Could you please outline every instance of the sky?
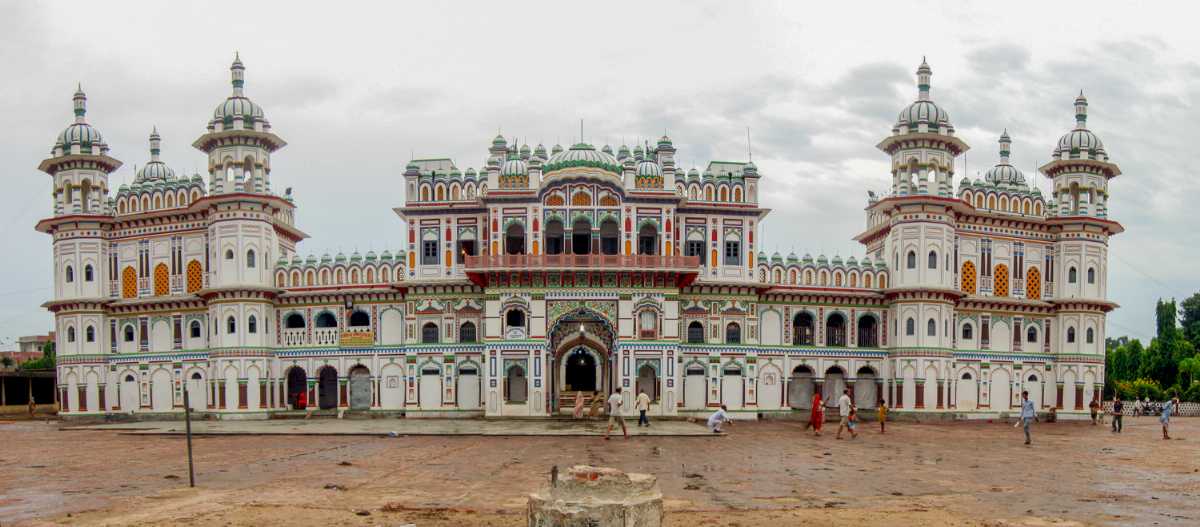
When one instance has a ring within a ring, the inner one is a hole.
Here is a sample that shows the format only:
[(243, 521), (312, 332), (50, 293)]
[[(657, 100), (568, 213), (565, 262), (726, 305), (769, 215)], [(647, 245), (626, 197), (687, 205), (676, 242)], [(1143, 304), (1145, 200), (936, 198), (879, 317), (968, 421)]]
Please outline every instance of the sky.
[(391, 209), (403, 203), (402, 171), (410, 157), (452, 157), (460, 168), (481, 167), (496, 131), (527, 144), (568, 145), (582, 137), (593, 144), (634, 144), (670, 134), (682, 166), (703, 168), (710, 160), (745, 160), (751, 152), (762, 176), (761, 203), (772, 210), (762, 228), (763, 250), (862, 257), (864, 250), (851, 238), (864, 228), (867, 191), (890, 187), (889, 158), (873, 146), (888, 135), (899, 111), (916, 98), (915, 69), (925, 56), (933, 69), (932, 98), (948, 112), (959, 136), (973, 148), (959, 161), (957, 178), (984, 171), (998, 160), (997, 136), (1006, 128), (1013, 139), (1013, 163), (1045, 191), (1050, 183), (1033, 168), (1046, 162), (1058, 137), (1074, 126), (1072, 101), (1081, 89), (1089, 97), (1089, 124), (1124, 173), (1110, 183), (1109, 216), (1127, 229), (1110, 241), (1109, 295), (1122, 306), (1109, 316), (1109, 336), (1152, 337), (1154, 302), (1159, 298), (1185, 298), (1199, 290), (1200, 225), (1192, 202), (1200, 193), (1195, 138), (1200, 137), (1200, 38), (1190, 17), (1128, 2), (1019, 2), (391, 2), (133, 2), (86, 3), (0, 1), (0, 65), (7, 74), (0, 84), (0, 235), (9, 254), (0, 260), (0, 350), (16, 337), (48, 331), (52, 318), (39, 306), (52, 295), (50, 237), (32, 230), (38, 220), (51, 215), (51, 177), (35, 170), (71, 117), (71, 97), (78, 81), (88, 94), (88, 121), (100, 130), (123, 167), (109, 178), (114, 190), (149, 159), (147, 136), (154, 125), (163, 137), (162, 157), (179, 175), (205, 169), (205, 155), (189, 146), (230, 91), (228, 66), (237, 51), (246, 67), (246, 94), (263, 107), (275, 131), (290, 144), (273, 155), (272, 188), (294, 188), (298, 226), (312, 236), (300, 245), (301, 254), (399, 249), (403, 225)]

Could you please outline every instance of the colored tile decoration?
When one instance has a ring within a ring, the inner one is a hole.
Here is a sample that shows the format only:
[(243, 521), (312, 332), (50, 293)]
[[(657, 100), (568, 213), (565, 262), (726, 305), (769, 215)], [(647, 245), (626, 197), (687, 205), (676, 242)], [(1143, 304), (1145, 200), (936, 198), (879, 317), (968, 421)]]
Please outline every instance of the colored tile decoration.
[(136, 298), (138, 294), (137, 273), (135, 269), (131, 266), (126, 266), (122, 272), (122, 298)]
[(975, 264), (971, 261), (967, 261), (962, 264), (961, 277), (961, 291), (970, 294), (975, 294), (977, 291), (977, 280)]
[(170, 282), (169, 271), (165, 263), (160, 263), (155, 267), (154, 274), (154, 294), (157, 296), (164, 296), (169, 294)]
[(994, 294), (998, 297), (1005, 297), (1009, 296), (1009, 274), (1008, 267), (1004, 264), (998, 264), (995, 268)]
[(203, 272), (200, 263), (196, 260), (191, 260), (187, 266), (187, 293), (193, 293), (199, 290), (203, 287)]
[(1040, 271), (1037, 267), (1030, 267), (1027, 273), (1026, 282), (1026, 295), (1028, 299), (1037, 300), (1041, 298), (1040, 289), (1040, 284), (1041, 280)]

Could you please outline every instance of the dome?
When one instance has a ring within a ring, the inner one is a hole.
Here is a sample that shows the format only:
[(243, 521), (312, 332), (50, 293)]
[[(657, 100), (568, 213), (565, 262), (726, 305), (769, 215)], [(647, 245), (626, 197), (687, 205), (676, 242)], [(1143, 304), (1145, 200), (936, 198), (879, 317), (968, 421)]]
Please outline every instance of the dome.
[(613, 155), (599, 151), (587, 143), (577, 143), (567, 150), (552, 155), (544, 168), (544, 172), (548, 174), (554, 171), (578, 167), (584, 167), (595, 168), (615, 174), (620, 174), (622, 170), (619, 162)]
[(503, 164), (501, 170), (501, 176), (525, 176), (529, 173), (525, 162), (519, 159), (512, 157)]
[[(56, 138), (55, 148), (61, 146), (67, 154), (71, 153), (73, 145), (79, 145), (81, 154), (102, 154), (108, 151), (108, 147), (99, 131), (85, 121), (86, 109), (86, 96), (80, 86), (74, 94), (73, 99), (75, 122), (66, 127)], [(94, 146), (97, 151), (93, 151)]]
[(138, 171), (135, 177), (135, 184), (149, 182), (162, 182), (175, 179), (175, 175), (172, 169), (159, 159), (160, 147), (161, 138), (155, 127), (149, 137), (151, 157), (150, 161), (140, 169)]
[(1088, 129), (1086, 123), (1088, 102), (1082, 91), (1074, 102), (1076, 114), (1076, 125), (1074, 129), (1061, 136), (1052, 155), (1056, 158), (1080, 158), (1082, 150), (1089, 152), (1082, 158), (1093, 158), (1107, 161), (1107, 154), (1099, 137)]
[(1000, 162), (985, 172), (984, 177), (985, 181), (995, 184), (1010, 185), (1023, 185), (1025, 182), (1025, 178), (1022, 172), (1018, 169), (1010, 164), (1009, 157), (1011, 150), (1011, 140), (1006, 130), (1002, 134), (999, 140), (1000, 152)]
[(660, 165), (648, 159), (641, 162), (637, 165), (637, 176), (642, 177), (663, 177), (663, 171)]
[(498, 134), (492, 141), (492, 146), (499, 148), (506, 148), (507, 143), (504, 137)]
[(950, 122), (948, 113), (930, 99), (930, 79), (932, 75), (932, 71), (928, 64), (923, 60), (917, 71), (918, 81), (918, 99), (899, 112), (894, 132), (917, 131), (919, 124), (925, 124), (935, 132), (942, 127), (952, 131), (953, 127)]
[(269, 127), (269, 124), (261, 107), (244, 96), (243, 92), (244, 82), (244, 68), (238, 56), (230, 67), (232, 82), (232, 94), (224, 101), (217, 106), (213, 113), (213, 117), (208, 126), (212, 127), (221, 122), (223, 127), (227, 128), (232, 126), (236, 118), (242, 118), (244, 128), (253, 128), (257, 122)]

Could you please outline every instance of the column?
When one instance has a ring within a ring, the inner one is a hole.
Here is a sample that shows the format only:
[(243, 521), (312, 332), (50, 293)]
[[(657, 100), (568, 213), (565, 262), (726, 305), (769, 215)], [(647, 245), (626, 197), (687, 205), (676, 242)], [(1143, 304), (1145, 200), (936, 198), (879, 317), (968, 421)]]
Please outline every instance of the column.
[(945, 393), (945, 381), (942, 379), (937, 379), (937, 400), (936, 409), (942, 409), (946, 406), (944, 405)]

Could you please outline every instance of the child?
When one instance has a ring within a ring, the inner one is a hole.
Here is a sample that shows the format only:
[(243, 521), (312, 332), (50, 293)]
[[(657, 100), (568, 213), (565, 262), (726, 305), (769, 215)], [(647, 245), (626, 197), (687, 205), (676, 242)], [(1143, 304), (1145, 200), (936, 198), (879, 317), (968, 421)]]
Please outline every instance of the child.
[(881, 434), (885, 432), (885, 425), (888, 412), (888, 407), (886, 401), (880, 398), (878, 405), (878, 419), (880, 427)]
[(857, 438), (856, 428), (856, 424), (858, 419), (857, 410), (856, 406), (851, 406), (847, 420), (847, 427), (851, 435), (851, 439)]

